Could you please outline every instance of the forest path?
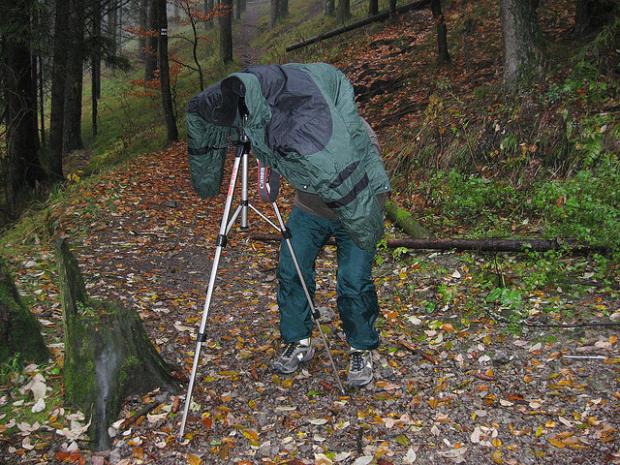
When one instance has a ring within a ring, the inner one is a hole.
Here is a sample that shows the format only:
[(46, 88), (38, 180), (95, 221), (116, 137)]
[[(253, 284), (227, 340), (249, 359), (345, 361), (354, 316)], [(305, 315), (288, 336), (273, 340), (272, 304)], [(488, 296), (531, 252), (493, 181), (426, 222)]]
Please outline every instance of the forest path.
[[(479, 285), (487, 259), (470, 260), (467, 254), (412, 254), (408, 260), (387, 260), (375, 269), (380, 302), (382, 346), (374, 354), (376, 381), (369, 387), (342, 395), (336, 390), (327, 358), (320, 342), (316, 357), (299, 373), (285, 378), (274, 374), (267, 365), (279, 349), (278, 312), (275, 302), (277, 246), (251, 241), (236, 225), (222, 256), (212, 303), (187, 432), (191, 443), (179, 446), (174, 437), (179, 428), (178, 399), (167, 399), (144, 421), (115, 441), (114, 457), (125, 456), (130, 464), (140, 457), (156, 464), (196, 463), (194, 456), (209, 464), (296, 464), (369, 462), (373, 456), (383, 465), (410, 463), (415, 455), (420, 463), (485, 463), (534, 464), (543, 456), (557, 463), (576, 463), (589, 457), (592, 463), (605, 463), (616, 452), (618, 423), (617, 404), (620, 354), (613, 331), (602, 328), (577, 328), (573, 330), (534, 329), (516, 338), (483, 313), (465, 318), (461, 309), (467, 299), (473, 307), (490, 308)], [(93, 295), (118, 300), (138, 310), (152, 339), (164, 357), (189, 375), (225, 194), (203, 201), (193, 193), (187, 173), (186, 147), (182, 142), (164, 152), (142, 156), (123, 169), (107, 175), (65, 213), (64, 225), (69, 237), (89, 231), (76, 251)], [(327, 246), (317, 262), (317, 305), (335, 309), (335, 249)], [(338, 319), (324, 324), (341, 377), (345, 376), (348, 349)], [(278, 201), (285, 212), (290, 210), (291, 191), (285, 190)], [(153, 399), (146, 397), (127, 404), (127, 415)], [(607, 357), (603, 360), (566, 360), (562, 354)], [(250, 215), (252, 232), (268, 232), (255, 215)], [(251, 201), (268, 212), (255, 198), (255, 185), (250, 182)], [(594, 296), (591, 305), (617, 305)], [(530, 303), (544, 309), (546, 299), (542, 295)], [(230, 174), (230, 157), (223, 183)], [(62, 317), (56, 307), (51, 318)]]
[(268, 3), (268, 0), (248, 0), (246, 4), (246, 9), (241, 16), (241, 24), (237, 30), (233, 41), (238, 59), (243, 67), (257, 64), (262, 51), (252, 46), (252, 42), (258, 35), (258, 25), (260, 17), (260, 10), (264, 5)]

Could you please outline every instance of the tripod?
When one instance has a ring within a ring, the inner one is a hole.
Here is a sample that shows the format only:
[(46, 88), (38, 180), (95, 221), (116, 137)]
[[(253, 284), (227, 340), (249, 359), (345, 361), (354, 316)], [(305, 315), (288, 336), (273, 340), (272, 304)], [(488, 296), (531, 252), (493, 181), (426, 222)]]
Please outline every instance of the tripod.
[[(185, 400), (182, 420), (179, 435), (179, 440), (183, 439), (188, 414), (197, 371), (202, 343), (206, 341), (206, 325), (222, 250), (226, 246), (228, 234), (236, 221), (240, 216), (241, 230), (248, 230), (248, 208), (252, 210), (273, 227), (280, 232), (290, 252), (294, 266), (298, 275), (310, 308), (312, 320), (316, 325), (324, 345), (340, 391), (344, 394), (345, 392), (332, 357), (327, 339), (319, 323), (319, 313), (315, 306), (306, 284), (291, 242), (291, 235), (285, 225), (275, 200), (277, 193), (272, 190), (267, 197), (273, 208), (278, 224), (273, 222), (256, 208), (248, 200), (248, 160), (251, 146), (247, 136), (241, 129), (240, 134), (240, 141), (236, 153), (219, 231), (216, 242), (216, 249), (208, 284), (201, 323), (199, 329), (191, 374)], [(241, 202), (231, 217), (230, 214), (240, 166), (241, 166)], [(261, 175), (260, 183), (264, 183), (264, 176)]]

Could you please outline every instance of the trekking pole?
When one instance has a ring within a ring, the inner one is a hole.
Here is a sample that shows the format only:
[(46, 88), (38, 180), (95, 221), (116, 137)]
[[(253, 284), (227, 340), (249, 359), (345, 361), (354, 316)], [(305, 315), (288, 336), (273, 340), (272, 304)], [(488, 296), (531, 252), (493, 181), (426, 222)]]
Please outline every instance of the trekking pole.
[(303, 288), (307, 300), (309, 305), (312, 319), (316, 324), (321, 338), (324, 344), (334, 375), (335, 379), (342, 394), (346, 394), (340, 379), (338, 372), (331, 354), (330, 346), (326, 337), (321, 327), (319, 319), (320, 315), (314, 304), (308, 289), (291, 242), (291, 236), (290, 232), (286, 227), (275, 200), (272, 205), (279, 224), (279, 229), (285, 242), (290, 252), (293, 263)]

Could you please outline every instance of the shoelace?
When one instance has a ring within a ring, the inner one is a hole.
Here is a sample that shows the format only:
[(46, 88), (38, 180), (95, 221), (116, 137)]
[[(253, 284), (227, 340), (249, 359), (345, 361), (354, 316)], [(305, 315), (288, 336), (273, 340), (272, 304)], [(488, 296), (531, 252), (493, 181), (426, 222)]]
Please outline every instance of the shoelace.
[(353, 352), (351, 355), (351, 370), (354, 371), (361, 371), (364, 365), (364, 360), (363, 353), (361, 352)]
[(293, 353), (297, 347), (297, 343), (289, 343), (286, 347), (283, 353), (283, 357), (284, 357), (288, 358), (292, 356)]

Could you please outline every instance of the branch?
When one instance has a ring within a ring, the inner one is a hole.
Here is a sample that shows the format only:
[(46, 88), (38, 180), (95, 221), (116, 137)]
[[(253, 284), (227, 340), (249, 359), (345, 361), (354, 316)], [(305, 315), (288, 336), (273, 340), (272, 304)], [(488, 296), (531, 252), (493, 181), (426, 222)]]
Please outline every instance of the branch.
[[(596, 253), (607, 255), (612, 252), (611, 248), (605, 246), (585, 245), (572, 240), (562, 241), (558, 239), (553, 240), (537, 239), (509, 239), (490, 238), (486, 239), (396, 239), (387, 241), (387, 247), (392, 248), (404, 247), (409, 249), (418, 250), (470, 251), (515, 252), (533, 251), (542, 252), (550, 250), (566, 250), (572, 254), (581, 255)], [(280, 241), (282, 236), (272, 234), (256, 233), (251, 235), (252, 239), (265, 242)], [(330, 245), (336, 245), (332, 237), (326, 244)]]
[[(350, 24), (340, 28), (325, 32), (309, 39), (292, 45), (286, 48), (286, 53), (324, 40), (378, 21), (386, 21), (390, 16), (389, 12), (383, 12), (378, 14)], [(400, 14), (408, 11), (421, 9), (427, 6), (430, 2), (430, 0), (420, 0), (409, 4), (401, 6), (396, 9), (396, 12)]]
[(171, 61), (194, 71), (199, 71), (199, 69), (187, 64), (173, 58), (169, 58), (169, 61)]

